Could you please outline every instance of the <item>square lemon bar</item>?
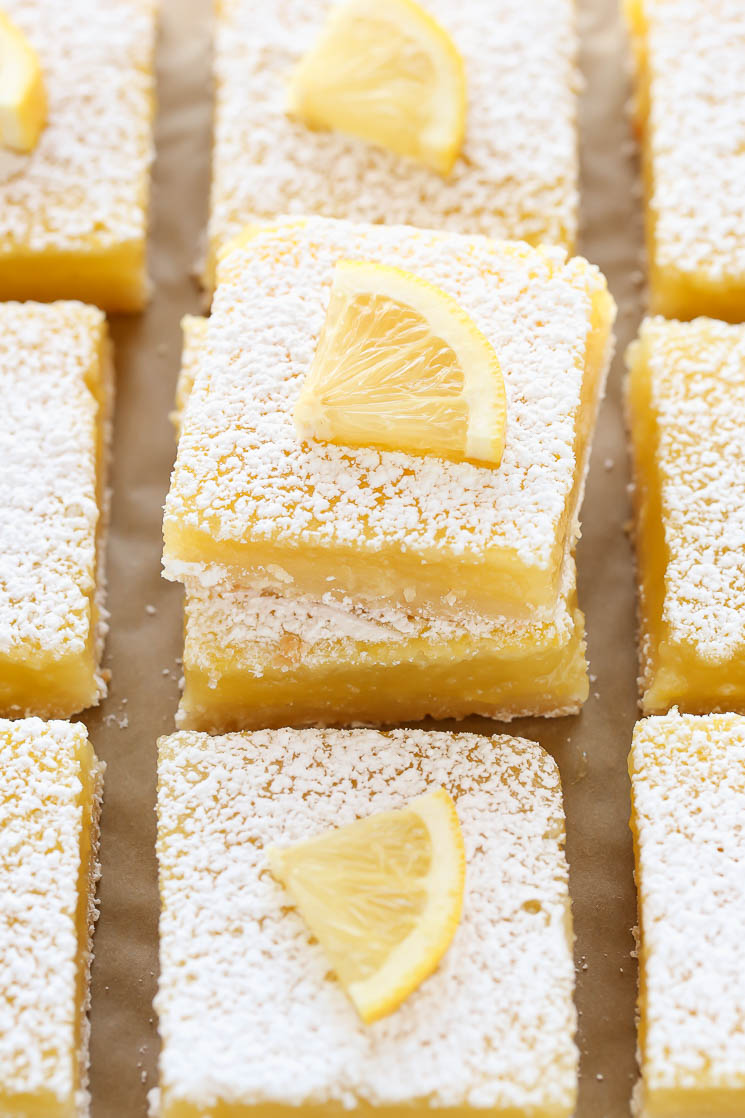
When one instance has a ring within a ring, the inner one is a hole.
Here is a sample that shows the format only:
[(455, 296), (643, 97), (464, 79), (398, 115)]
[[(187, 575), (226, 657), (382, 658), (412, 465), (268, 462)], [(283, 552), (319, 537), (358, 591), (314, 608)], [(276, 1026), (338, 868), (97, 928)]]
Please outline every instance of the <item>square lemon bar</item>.
[(648, 718), (636, 724), (630, 758), (632, 793), (631, 827), (634, 836), (640, 921), (639, 1055), (642, 1077), (638, 1092), (638, 1118), (676, 1118), (689, 1115), (710, 1118), (734, 1118), (745, 1113), (745, 834), (745, 718), (734, 714), (681, 715), (674, 711), (665, 716)]
[[(210, 585), (219, 580), (319, 598), (329, 592), (380, 605), (538, 619), (556, 611), (562, 567), (575, 542), (588, 452), (609, 355), (614, 307), (601, 273), (581, 259), (566, 260), (563, 253), (454, 234), (313, 219), (255, 231), (225, 255), (203, 351), (186, 407), (164, 520), (166, 577)], [(505, 379), (508, 415), (505, 453), (498, 470), (399, 453), (301, 442), (291, 414), (322, 328), (335, 263), (343, 258), (368, 259), (413, 271), (453, 296), (495, 347)]]
[(96, 919), (95, 888), (99, 873), (97, 860), (98, 826), (104, 766), (97, 761), (83, 725), (33, 719), (12, 721), (0, 719), (0, 989), (0, 1114), (13, 1118), (84, 1118), (88, 1113), (88, 985), (93, 927)]
[(157, 0), (9, 0), (2, 5), (39, 56), (48, 104), (48, 120), (34, 149), (26, 155), (0, 150), (0, 299), (80, 299), (112, 311), (140, 310), (148, 297), (145, 256), (154, 104), (154, 58)]
[[(279, 730), (221, 737), (181, 732), (159, 742), (158, 847), (161, 892), (159, 1013), (161, 1038), (159, 1118), (183, 1118), (302, 1113), (417, 1114), (434, 1110), (447, 1118), (476, 1111), (513, 1118), (557, 1118), (573, 1114), (577, 1082), (571, 922), (560, 780), (555, 762), (535, 743), (513, 738), (403, 730), (391, 731)], [(463, 913), (453, 941), (440, 966), (394, 1013), (371, 1026), (363, 1026), (317, 945), (267, 869), (266, 847), (296, 841), (371, 813), (400, 806), (435, 784), (443, 786), (454, 798), (465, 843), (467, 866)]]
[(635, 483), (634, 498), (639, 585), (640, 643), (640, 683), (644, 713), (662, 713), (674, 704), (695, 714), (722, 708), (745, 711), (745, 516), (742, 497), (745, 487), (745, 438), (742, 417), (745, 412), (745, 328), (702, 318), (686, 324), (655, 318), (646, 320), (629, 352), (628, 404)]
[(287, 116), (287, 84), (294, 67), (316, 41), (334, 0), (309, 0), (299, 7), (288, 0), (265, 0), (260, 6), (249, 0), (217, 3), (214, 65), (216, 92), (213, 171), (209, 227), (208, 285), (212, 287), (217, 251), (249, 221), (263, 221), (285, 214), (313, 214), (373, 223), (406, 224), (573, 247), (577, 231), (578, 171), (576, 120), (578, 80), (574, 5), (571, 0), (424, 0), (424, 8), (441, 23), (464, 59), (468, 106), (465, 141), (453, 171), (447, 178), (392, 152), (337, 132), (312, 130)]
[(0, 716), (36, 715), (64, 718), (98, 702), (107, 689), (99, 666), (105, 631), (103, 549), (107, 509), (105, 478), (113, 387), (106, 318), (100, 309), (73, 302), (45, 304), (0, 303), (0, 462)]
[(666, 317), (688, 319), (701, 314), (737, 322), (745, 320), (745, 227), (743, 223), (743, 180), (745, 176), (745, 71), (741, 63), (745, 50), (745, 8), (740, 0), (625, 0), (637, 68), (636, 119), (642, 135), (651, 308)]
[[(585, 656), (584, 619), (576, 604), (576, 578), (573, 560), (568, 560), (555, 615), (545, 622), (484, 620), (475, 616), (461, 621), (329, 599), (295, 598), (233, 586), (189, 587), (185, 599), (184, 690), (177, 717), (179, 727), (216, 732), (293, 724), (409, 721), (426, 717), (461, 717), (473, 713), (504, 720), (519, 716), (576, 714), (589, 691)], [(173, 421), (178, 433), (206, 335), (207, 319), (187, 315), (182, 321), (184, 346)]]

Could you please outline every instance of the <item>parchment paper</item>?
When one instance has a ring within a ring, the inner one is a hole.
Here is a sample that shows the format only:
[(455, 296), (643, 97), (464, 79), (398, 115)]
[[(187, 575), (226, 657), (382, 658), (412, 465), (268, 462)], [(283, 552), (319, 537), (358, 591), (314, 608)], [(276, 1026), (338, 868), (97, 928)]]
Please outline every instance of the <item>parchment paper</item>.
[[(155, 738), (172, 730), (181, 670), (181, 596), (178, 588), (160, 579), (161, 511), (175, 449), (168, 419), (179, 365), (181, 315), (203, 310), (203, 299), (192, 277), (206, 219), (211, 114), (209, 0), (164, 0), (159, 47), (159, 104), (150, 255), (155, 294), (145, 315), (112, 319), (117, 371), (117, 398), (112, 472), (113, 502), (108, 568), (111, 627), (105, 660), (113, 675), (109, 700), (86, 719), (98, 754), (107, 762), (102, 850), (101, 916), (96, 936), (92, 1010), (91, 1079), (94, 1118), (144, 1118), (147, 1090), (157, 1084), (157, 1033), (152, 1004), (156, 984), (158, 903), (155, 854)], [(540, 741), (559, 761), (564, 785), (576, 944), (581, 1080), (578, 1118), (620, 1118), (627, 1115), (634, 1078), (636, 968), (631, 930), (636, 920), (626, 758), (637, 713), (633, 559), (626, 536), (628, 472), (620, 401), (623, 351), (635, 332), (642, 311), (640, 199), (626, 108), (628, 93), (626, 45), (615, 0), (579, 0), (585, 82), (581, 111), (582, 197), (581, 252), (604, 270), (618, 304), (617, 352), (598, 429), (583, 512), (583, 537), (578, 552), (580, 601), (588, 621), (591, 697), (576, 719), (514, 721), (508, 730)], [(497, 724), (474, 719), (460, 726), (492, 732)]]

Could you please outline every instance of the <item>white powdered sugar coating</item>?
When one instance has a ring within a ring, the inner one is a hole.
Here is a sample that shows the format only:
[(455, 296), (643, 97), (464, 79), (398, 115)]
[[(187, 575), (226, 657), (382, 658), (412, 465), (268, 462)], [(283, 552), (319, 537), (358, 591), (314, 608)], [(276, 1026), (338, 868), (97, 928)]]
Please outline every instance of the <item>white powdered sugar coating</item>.
[(656, 469), (661, 498), (666, 557), (663, 615), (672, 643), (692, 645), (699, 657), (720, 663), (745, 650), (745, 423), (745, 326), (732, 326), (709, 319), (697, 319), (690, 323), (672, 323), (658, 317), (644, 322), (640, 335), (648, 363), (650, 399), (657, 426)]
[(463, 151), (448, 179), (384, 149), (331, 131), (314, 131), (286, 116), (287, 82), (297, 62), (316, 42), (333, 0), (228, 0), (220, 5), (215, 42), (216, 112), (210, 239), (214, 247), (238, 232), (247, 221), (287, 214), (317, 214), (360, 221), (406, 224), (571, 246), (576, 238), (578, 190), (576, 110), (578, 82), (573, 4), (566, 0), (427, 0), (424, 6), (451, 35), (465, 62), (468, 105), (467, 127)]
[(102, 418), (93, 390), (100, 385), (100, 354), (106, 316), (95, 308), (71, 302), (48, 304), (0, 303), (0, 463), (0, 654), (39, 662), (82, 653), (89, 641), (97, 570), (97, 534), (100, 516), (97, 498), (97, 456)]
[[(87, 996), (79, 1007), (78, 968), (89, 966), (89, 945), (79, 945), (76, 921), (81, 883), (93, 895), (97, 873), (95, 849), (90, 869), (80, 866), (81, 838), (84, 825), (92, 824), (94, 847), (103, 767), (94, 762), (92, 773), (93, 802), (84, 801), (81, 750), (85, 750), (86, 733), (84, 725), (33, 719), (14, 721), (0, 720), (0, 991), (0, 1096), (48, 1094), (62, 1103), (75, 1097), (75, 1114), (87, 1115), (87, 1024), (78, 1021), (78, 1009), (86, 1010)], [(96, 914), (92, 900), (87, 913), (90, 933)], [(79, 1061), (81, 1080), (76, 1084), (75, 1072)], [(78, 1051), (80, 1034), (85, 1041)]]
[(745, 202), (745, 10), (742, 0), (642, 0), (647, 29), (645, 39), (650, 101), (647, 138), (652, 183), (650, 205), (655, 217), (655, 263), (660, 269), (671, 268), (687, 274), (701, 274), (714, 283), (745, 280), (745, 228), (742, 221)]
[(419, 639), (433, 645), (462, 640), (490, 642), (495, 648), (522, 641), (534, 641), (537, 646), (566, 644), (575, 631), (575, 617), (567, 599), (575, 594), (576, 578), (574, 560), (568, 559), (562, 576), (560, 595), (554, 615), (546, 621), (525, 621), (506, 618), (500, 622), (470, 613), (459, 619), (422, 611), (408, 613), (391, 605), (374, 606), (328, 595), (319, 600), (306, 595), (286, 597), (277, 594), (224, 585), (209, 589), (190, 583), (187, 589), (185, 659), (208, 669), (219, 651), (240, 659), (271, 655), (289, 635), (301, 643), (295, 654), (306, 662), (330, 656), (363, 655), (365, 645), (381, 644), (396, 645)]
[(131, 241), (143, 241), (146, 231), (147, 180), (153, 153), (150, 121), (154, 82), (152, 69), (156, 4), (152, 0), (4, 0), (3, 9), (28, 38), (40, 58), (49, 106), (48, 121), (33, 151), (26, 156), (0, 151), (0, 256), (21, 248), (31, 252), (103, 250)]
[[(563, 254), (451, 234), (383, 226), (371, 227), (313, 218), (302, 224), (263, 230), (225, 259), (207, 331), (207, 341), (185, 411), (177, 460), (166, 506), (166, 527), (188, 526), (208, 532), (214, 541), (270, 541), (283, 546), (355, 547), (370, 554), (386, 546), (417, 556), (481, 556), (502, 550), (527, 565), (550, 570), (560, 531), (578, 481), (576, 430), (584, 388), (591, 399), (605, 370), (584, 370), (594, 294), (606, 291), (602, 274), (579, 258), (565, 263)], [(506, 448), (499, 469), (399, 453), (300, 443), (291, 412), (310, 364), (325, 317), (334, 265), (342, 258), (370, 259), (414, 272), (451, 294), (495, 347), (504, 374), (508, 410)], [(181, 557), (166, 552), (166, 568)]]
[[(158, 851), (162, 891), (160, 984), (157, 1002), (163, 1044), (160, 1065), (161, 1096), (203, 1107), (225, 1104), (393, 1105), (416, 1101), (434, 1106), (539, 1109), (568, 1115), (573, 1109), (577, 1070), (572, 956), (567, 939), (568, 886), (563, 844), (564, 824), (559, 774), (554, 761), (535, 743), (510, 738), (415, 731), (277, 731), (218, 737), (183, 732), (160, 740)], [(266, 866), (266, 846), (294, 842), (376, 811), (398, 807), (435, 784), (442, 784), (455, 797), (468, 861), (463, 915), (452, 944), (436, 973), (409, 996), (395, 1013), (372, 1026), (364, 1027), (329, 969), (328, 962)]]
[[(736, 715), (684, 716), (676, 712), (643, 720), (636, 726), (630, 761), (633, 803), (632, 825), (637, 832), (637, 871), (642, 931), (641, 962), (646, 1003), (641, 1056), (645, 1090), (716, 1088), (745, 1090), (745, 762), (745, 718)], [(691, 1115), (704, 1109), (689, 1103)]]

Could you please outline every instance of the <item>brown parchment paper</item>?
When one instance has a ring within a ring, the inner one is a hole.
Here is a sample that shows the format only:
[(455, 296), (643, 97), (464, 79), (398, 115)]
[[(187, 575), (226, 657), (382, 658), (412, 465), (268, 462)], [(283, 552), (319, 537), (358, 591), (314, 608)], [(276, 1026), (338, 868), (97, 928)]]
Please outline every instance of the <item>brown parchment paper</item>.
[[(203, 299), (192, 277), (206, 219), (211, 115), (210, 62), (210, 0), (164, 0), (158, 55), (158, 98), (150, 257), (155, 294), (145, 315), (111, 320), (118, 380), (112, 467), (113, 502), (108, 564), (111, 627), (105, 659), (113, 675), (109, 699), (86, 718), (97, 753), (107, 762), (102, 847), (101, 915), (96, 936), (92, 997), (91, 1082), (94, 1118), (144, 1118), (148, 1090), (157, 1084), (157, 1032), (152, 1003), (156, 985), (158, 904), (155, 853), (155, 738), (172, 730), (181, 670), (181, 596), (178, 588), (160, 579), (161, 511), (175, 449), (169, 419), (180, 356), (180, 317), (203, 309)], [(626, 535), (628, 474), (621, 406), (622, 356), (642, 313), (641, 228), (637, 171), (626, 113), (628, 93), (626, 45), (616, 0), (578, 0), (585, 88), (581, 100), (582, 209), (581, 252), (603, 269), (619, 306), (616, 356), (598, 428), (583, 512), (583, 537), (578, 550), (580, 602), (587, 616), (592, 693), (580, 717), (556, 720), (524, 720), (510, 724), (509, 731), (537, 739), (556, 757), (562, 772), (567, 818), (567, 848), (575, 925), (581, 1078), (578, 1118), (626, 1117), (634, 1079), (636, 968), (631, 930), (636, 920), (626, 758), (637, 713), (633, 560)], [(462, 727), (493, 732), (495, 724), (472, 718)]]

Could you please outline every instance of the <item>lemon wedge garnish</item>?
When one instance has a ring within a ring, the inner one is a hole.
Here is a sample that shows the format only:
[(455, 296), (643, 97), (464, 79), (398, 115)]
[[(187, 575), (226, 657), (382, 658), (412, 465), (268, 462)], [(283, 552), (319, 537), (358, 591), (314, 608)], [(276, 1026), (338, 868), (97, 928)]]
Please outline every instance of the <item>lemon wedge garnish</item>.
[(463, 143), (466, 114), (466, 81), (462, 58), (447, 32), (414, 0), (350, 0), (332, 9), (317, 44), (301, 59), (290, 81), (288, 112), (313, 128), (331, 129), (350, 134), (417, 161), (445, 175), (451, 170)]
[(0, 145), (22, 153), (28, 153), (34, 148), (46, 120), (47, 103), (42, 72), (38, 56), (24, 34), (0, 10)]
[(504, 449), (506, 412), (504, 380), (495, 350), (470, 317), (451, 296), (417, 276), (397, 268), (366, 261), (340, 261), (335, 268), (328, 311), (312, 363), (295, 408), (295, 423), (301, 437), (351, 446), (366, 446), (498, 467)]
[(368, 1024), (394, 1011), (411, 992), (435, 970), (453, 938), (462, 910), (465, 870), (464, 844), (454, 803), (446, 791), (439, 786), (400, 809), (378, 813), (296, 845), (268, 850), (271, 872), (288, 890), (300, 913), (329, 958), (335, 972), (363, 1021)]

